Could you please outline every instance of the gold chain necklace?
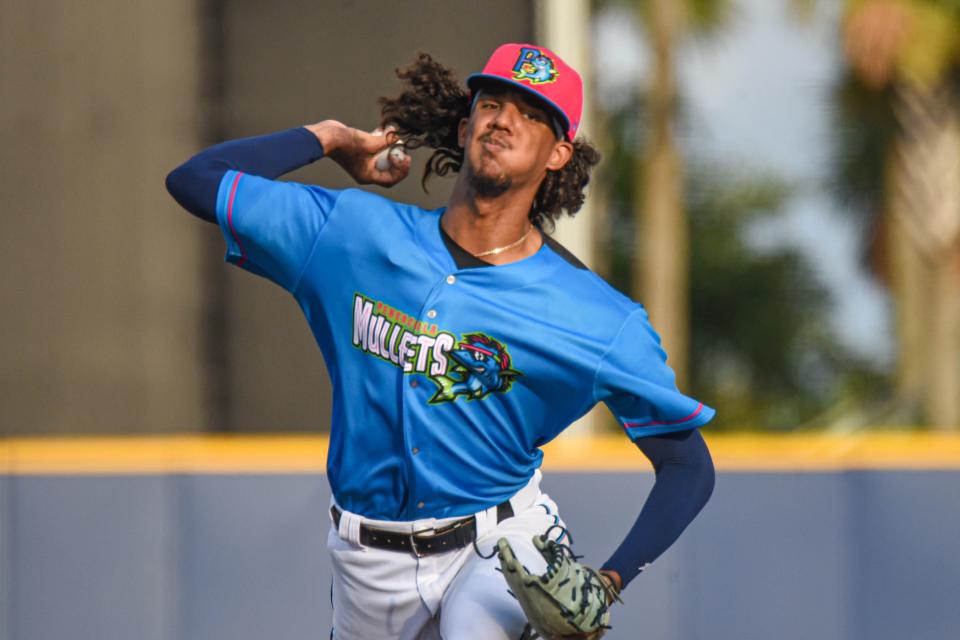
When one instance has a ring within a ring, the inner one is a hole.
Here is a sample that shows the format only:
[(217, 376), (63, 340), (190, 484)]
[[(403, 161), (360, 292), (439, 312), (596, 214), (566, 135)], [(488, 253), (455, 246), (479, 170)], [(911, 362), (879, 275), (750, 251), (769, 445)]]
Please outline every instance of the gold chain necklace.
[(512, 248), (522, 243), (530, 234), (534, 227), (531, 225), (527, 232), (523, 234), (523, 236), (513, 243), (479, 253), (473, 254), (476, 257), (482, 257), (490, 255), (496, 255)]

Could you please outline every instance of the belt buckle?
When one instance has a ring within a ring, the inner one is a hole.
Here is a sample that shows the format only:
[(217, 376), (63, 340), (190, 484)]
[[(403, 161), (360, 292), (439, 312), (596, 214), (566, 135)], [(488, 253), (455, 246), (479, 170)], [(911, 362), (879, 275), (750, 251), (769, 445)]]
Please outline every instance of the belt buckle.
[(432, 527), (413, 532), (408, 535), (412, 551), (417, 558), (421, 558), (429, 554), (427, 552), (423, 552), (416, 547), (416, 536), (426, 533), (431, 533), (433, 538), (439, 535), (445, 535), (462, 527), (467, 526), (473, 522), (473, 518), (469, 517), (450, 524), (439, 529)]

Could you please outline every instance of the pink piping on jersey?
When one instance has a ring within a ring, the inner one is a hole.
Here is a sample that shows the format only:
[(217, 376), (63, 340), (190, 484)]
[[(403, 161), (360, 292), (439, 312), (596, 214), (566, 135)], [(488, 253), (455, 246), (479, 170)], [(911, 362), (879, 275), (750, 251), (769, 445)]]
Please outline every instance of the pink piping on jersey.
[(698, 406), (694, 412), (688, 416), (679, 420), (671, 421), (656, 421), (644, 423), (624, 423), (624, 427), (638, 427), (661, 426), (671, 425), (683, 423), (692, 419), (699, 415), (704, 407), (703, 403), (699, 403)]
[(246, 260), (246, 256), (233, 225), (233, 211), (234, 201), (239, 181), (243, 173), (237, 173), (232, 186), (228, 204), (228, 224), (233, 238), (236, 243), (241, 255), (240, 259), (237, 263), (237, 266), (242, 266)]

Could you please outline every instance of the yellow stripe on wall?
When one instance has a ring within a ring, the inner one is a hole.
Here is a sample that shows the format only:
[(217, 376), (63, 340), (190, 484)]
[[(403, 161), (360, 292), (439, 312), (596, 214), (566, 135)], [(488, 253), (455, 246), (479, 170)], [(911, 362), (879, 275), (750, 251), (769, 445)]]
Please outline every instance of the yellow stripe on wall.
[[(717, 469), (729, 472), (807, 472), (853, 469), (960, 469), (960, 434), (907, 433), (879, 432), (852, 435), (806, 434), (763, 435), (757, 434), (715, 434), (704, 433)], [(650, 466), (638, 449), (624, 438), (606, 436), (579, 442), (575, 439), (561, 439), (545, 448), (545, 468), (569, 471), (591, 471), (601, 469), (616, 471), (649, 470)]]
[[(0, 439), (0, 474), (13, 475), (64, 474), (259, 474), (324, 473), (328, 440), (326, 436), (289, 436), (251, 435), (247, 436), (203, 436), (28, 438)], [(718, 470), (732, 472), (808, 472), (853, 469), (960, 469), (960, 434), (876, 432), (852, 435), (808, 434), (752, 435), (705, 434)], [(650, 471), (650, 466), (640, 451), (623, 436), (614, 435), (588, 438), (564, 437), (545, 447), (545, 471)]]
[(0, 471), (19, 475), (36, 474), (151, 474), (174, 473), (325, 473), (328, 438), (321, 436), (177, 436), (131, 437), (27, 438), (0, 440)]

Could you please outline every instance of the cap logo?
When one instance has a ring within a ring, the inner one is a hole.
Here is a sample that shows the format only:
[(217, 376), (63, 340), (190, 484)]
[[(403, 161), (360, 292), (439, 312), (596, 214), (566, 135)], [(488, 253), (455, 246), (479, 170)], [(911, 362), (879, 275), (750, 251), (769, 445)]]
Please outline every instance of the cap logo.
[(553, 61), (539, 50), (534, 48), (523, 47), (512, 70), (514, 72), (513, 79), (518, 81), (527, 80), (533, 85), (544, 84), (554, 82), (559, 74)]

